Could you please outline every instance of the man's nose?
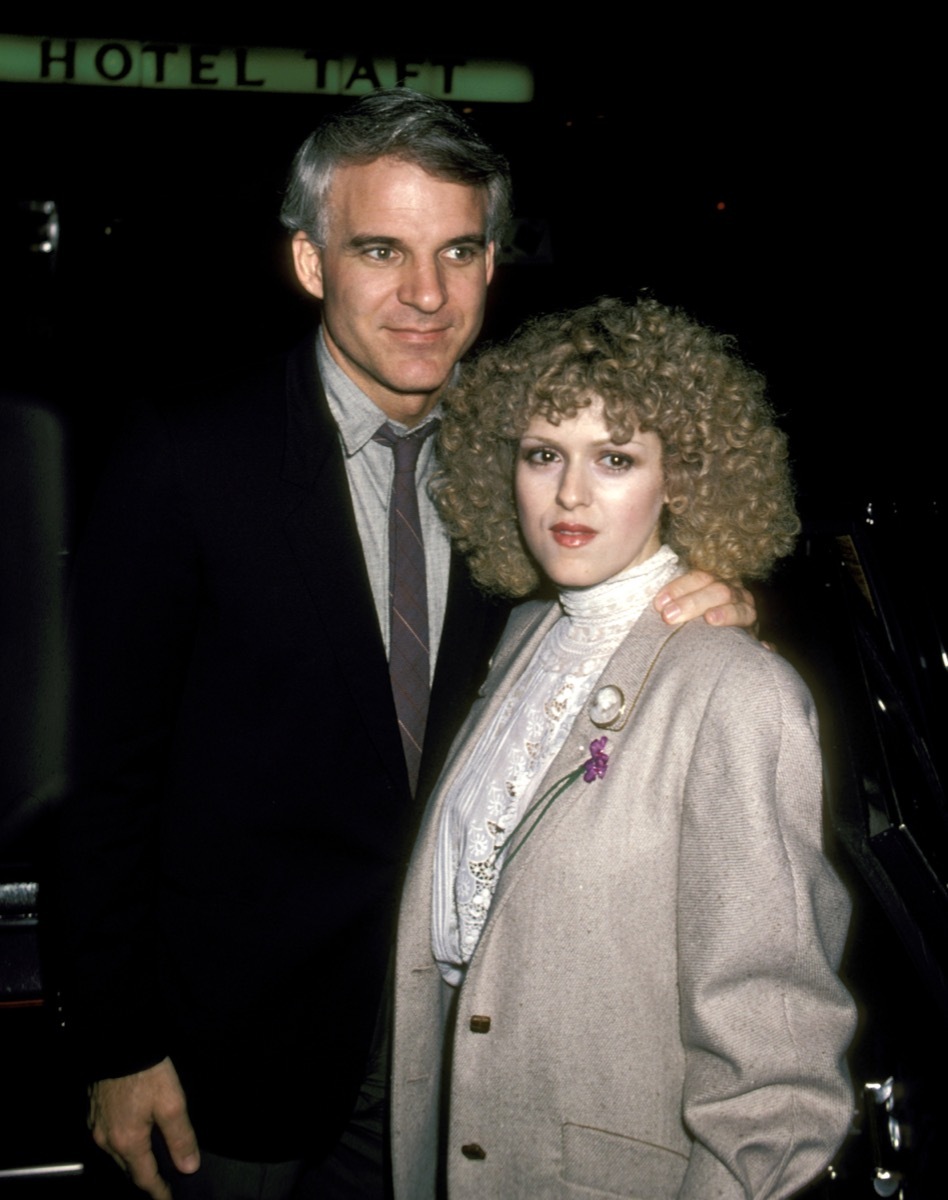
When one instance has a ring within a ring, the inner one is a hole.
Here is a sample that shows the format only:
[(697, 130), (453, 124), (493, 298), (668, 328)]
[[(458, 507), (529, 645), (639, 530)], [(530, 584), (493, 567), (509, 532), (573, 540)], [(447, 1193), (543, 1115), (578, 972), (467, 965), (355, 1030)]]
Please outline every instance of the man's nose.
[(405, 266), (398, 293), (399, 302), (426, 313), (435, 313), (447, 302), (447, 294), (441, 266), (436, 260), (411, 260)]

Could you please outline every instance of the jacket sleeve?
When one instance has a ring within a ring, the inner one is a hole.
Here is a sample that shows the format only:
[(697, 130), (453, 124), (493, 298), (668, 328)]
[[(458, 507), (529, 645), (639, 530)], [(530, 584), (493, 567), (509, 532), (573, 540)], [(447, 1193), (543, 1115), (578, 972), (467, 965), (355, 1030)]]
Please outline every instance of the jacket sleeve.
[(813, 702), (799, 678), (778, 657), (754, 648), (725, 665), (704, 712), (686, 785), (682, 821), (679, 888), (679, 968), (682, 1038), (685, 1050), (684, 1121), (695, 1142), (680, 1196), (694, 1200), (716, 1197), (783, 1197), (794, 1193), (826, 1167), (844, 1137), (852, 1112), (852, 1093), (843, 1057), (854, 1030), (854, 1005), (836, 975), (850, 913), (848, 897), (821, 850), (821, 766)]
[(90, 1079), (127, 1074), (160, 1060), (167, 1053), (155, 982), (159, 970), (153, 924), (159, 842), (159, 804), (193, 636), (199, 592), (198, 560), (172, 440), (162, 422), (151, 413), (130, 433), (103, 482), (84, 535), (72, 587), (71, 621), (74, 685), (72, 720), (74, 788), (61, 819), (62, 908), (66, 947), (66, 1012), (84, 1071)]

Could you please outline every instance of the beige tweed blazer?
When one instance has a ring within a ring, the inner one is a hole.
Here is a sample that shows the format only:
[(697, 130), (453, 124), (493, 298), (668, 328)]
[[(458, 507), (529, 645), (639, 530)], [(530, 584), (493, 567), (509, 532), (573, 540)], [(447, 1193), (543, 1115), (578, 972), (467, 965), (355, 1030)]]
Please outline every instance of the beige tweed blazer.
[[(604, 779), (575, 783), (556, 801), (502, 872), (481, 940), (458, 993), (445, 986), (430, 953), (433, 857), (443, 798), (460, 763), (558, 615), (556, 606), (529, 603), (514, 611), (479, 700), (457, 740), (417, 841), (404, 892), (397, 948), (392, 1093), (393, 1165), (397, 1200), (429, 1200), (435, 1195), (442, 1080), (447, 1091), (442, 1147), (450, 1200), (502, 1200), (622, 1196), (650, 1200), (789, 1196), (817, 1175), (833, 1156), (851, 1121), (852, 1095), (843, 1058), (854, 1028), (854, 1005), (835, 974), (848, 922), (849, 900), (821, 849), (821, 768), (812, 698), (790, 666), (742, 632), (692, 622), (673, 634), (649, 609), (616, 652), (536, 795), (588, 759), (590, 741), (606, 734), (610, 759)], [(591, 702), (604, 684), (620, 688), (626, 707), (609, 728), (592, 723)], [(507, 849), (510, 855), (529, 822), (522, 820)]]

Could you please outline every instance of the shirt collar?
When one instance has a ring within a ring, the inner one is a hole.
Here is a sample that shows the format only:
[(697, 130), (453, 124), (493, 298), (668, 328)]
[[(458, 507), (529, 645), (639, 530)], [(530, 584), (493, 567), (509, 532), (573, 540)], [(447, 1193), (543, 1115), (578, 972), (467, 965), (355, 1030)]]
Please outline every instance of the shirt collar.
[(387, 422), (398, 435), (403, 436), (439, 417), (441, 406), (440, 401), (422, 422), (411, 429), (401, 423), (390, 419), (349, 377), (337, 363), (327, 347), (321, 325), (317, 330), (316, 345), (317, 364), (331, 414), (337, 426), (346, 456), (351, 457), (363, 449), (383, 423)]

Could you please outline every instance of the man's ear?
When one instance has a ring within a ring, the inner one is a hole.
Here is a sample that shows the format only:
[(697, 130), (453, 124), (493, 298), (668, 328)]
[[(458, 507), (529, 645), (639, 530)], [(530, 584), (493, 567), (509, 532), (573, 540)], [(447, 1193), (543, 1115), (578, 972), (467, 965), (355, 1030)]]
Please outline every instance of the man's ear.
[(323, 286), (321, 248), (313, 244), (305, 232), (298, 230), (292, 237), (292, 249), (294, 265), (297, 277), (304, 289), (317, 298), (322, 299), (324, 295)]
[(485, 275), (487, 284), (490, 284), (494, 271), (496, 243), (492, 241), (487, 244), (485, 255)]

